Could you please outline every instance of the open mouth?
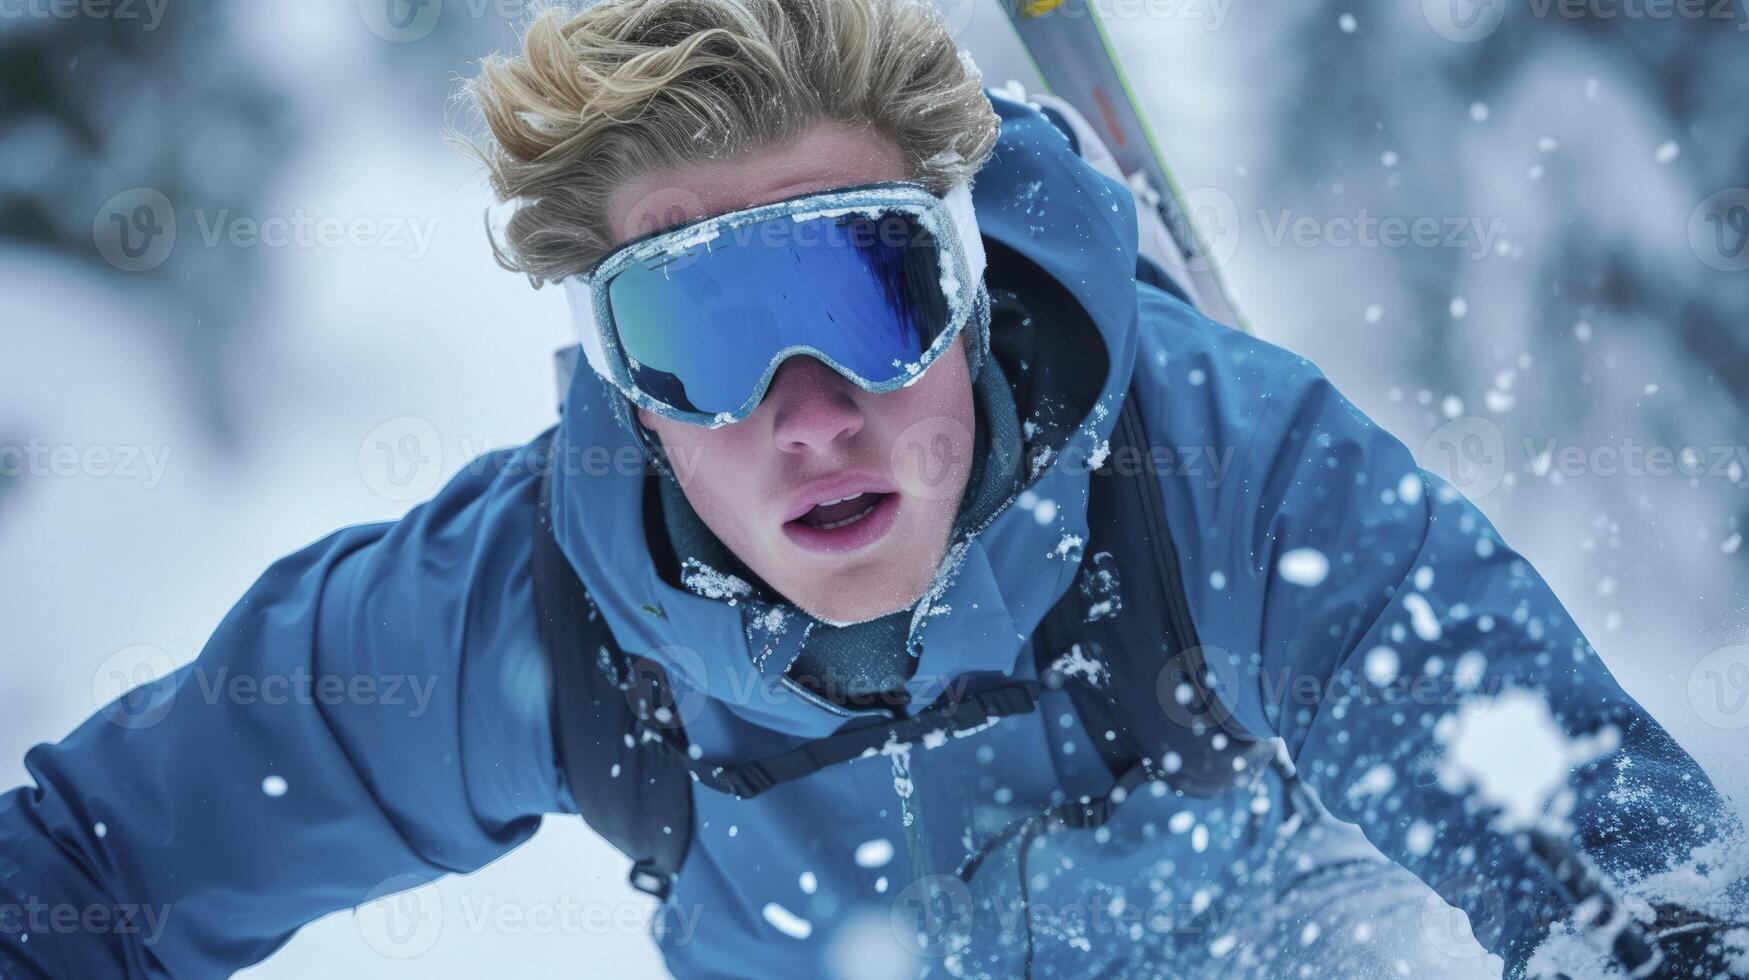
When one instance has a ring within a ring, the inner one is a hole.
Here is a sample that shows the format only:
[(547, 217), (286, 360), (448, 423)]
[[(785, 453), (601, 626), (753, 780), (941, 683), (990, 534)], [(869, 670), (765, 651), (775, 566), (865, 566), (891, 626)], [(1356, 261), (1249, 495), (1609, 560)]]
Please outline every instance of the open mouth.
[(867, 517), (887, 494), (872, 492), (862, 492), (845, 497), (820, 503), (796, 520), (819, 530), (829, 530), (850, 525)]
[(883, 536), (892, 526), (899, 500), (897, 493), (866, 491), (816, 504), (806, 512), (784, 524), (785, 533), (793, 541), (812, 550), (840, 552), (863, 548)]

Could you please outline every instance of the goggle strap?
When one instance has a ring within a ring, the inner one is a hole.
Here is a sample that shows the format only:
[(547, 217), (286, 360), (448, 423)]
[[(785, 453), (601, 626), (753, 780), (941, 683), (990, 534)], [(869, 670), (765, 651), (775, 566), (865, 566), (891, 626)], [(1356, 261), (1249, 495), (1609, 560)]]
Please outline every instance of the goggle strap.
[(962, 250), (968, 264), (971, 281), (975, 283), (982, 277), (986, 266), (986, 255), (976, 218), (971, 187), (967, 181), (955, 185), (943, 199), (958, 234)]
[(584, 276), (576, 275), (563, 279), (563, 286), (580, 339), (587, 363), (597, 376), (604, 378), (610, 377), (596, 312), (592, 286)]

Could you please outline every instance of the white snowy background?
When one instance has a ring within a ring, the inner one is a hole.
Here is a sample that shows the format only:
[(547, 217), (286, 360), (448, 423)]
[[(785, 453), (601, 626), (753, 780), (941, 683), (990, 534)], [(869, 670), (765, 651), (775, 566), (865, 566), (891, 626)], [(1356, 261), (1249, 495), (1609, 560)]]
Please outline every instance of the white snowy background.
[[(512, 43), (519, 4), (447, 0), (428, 35), (396, 38), (375, 1), (168, 4), (156, 26), (104, 17), (11, 16), (0, 21), (0, 320), (0, 445), (145, 448), (167, 462), (159, 480), (140, 470), (0, 479), (0, 787), (23, 782), (22, 753), (67, 732), (93, 711), (116, 652), (149, 644), (175, 664), (192, 658), (229, 605), (270, 561), (344, 524), (390, 518), (480, 450), (523, 442), (554, 417), (550, 352), (568, 338), (562, 299), (492, 265), (480, 224), (488, 193), (474, 166), (440, 139), (452, 83), (480, 53)], [(1749, 662), (1746, 618), (1744, 394), (1749, 373), (1749, 273), (1710, 266), (1690, 218), (1709, 195), (1744, 184), (1749, 37), (1730, 22), (1537, 18), (1518, 6), (1486, 37), (1452, 39), (1435, 29), (1442, 3), (1243, 5), (1217, 0), (1113, 3), (1111, 25), (1190, 199), (1217, 204), (1214, 226), (1233, 290), (1260, 335), (1312, 357), (1356, 402), (1463, 487), (1550, 581), (1626, 687), (1689, 748), (1739, 806), (1749, 792), (1740, 689), (1711, 687), (1704, 669)], [(573, 820), (553, 819), (532, 843), (475, 875), (443, 882), (416, 899), (438, 922), (428, 941), (383, 943), (380, 918), (341, 912), (311, 926), (249, 977), (659, 975), (645, 901), (623, 885), (623, 862)], [(179, 238), (170, 259), (149, 272), (123, 273), (101, 259), (92, 224), (114, 194), (152, 186), (176, 202)], [(1331, 233), (1272, 243), (1272, 229), (1304, 216), (1326, 229), (1366, 212), (1498, 229), (1485, 258), (1470, 248), (1342, 246)], [(1596, 451), (1693, 446), (1739, 453), (1737, 470), (1697, 477), (1550, 472), (1534, 458), (1548, 445)], [(365, 220), (387, 240), (326, 246), (206, 245), (200, 221), (299, 216)], [(1435, 432), (1492, 437), (1494, 470), (1454, 472)], [(533, 925), (543, 913), (582, 906), (607, 927), (579, 935)], [(420, 449), (389, 472), (377, 446), (408, 437)], [(972, 37), (1001, 27), (986, 6), (961, 19)], [(1022, 72), (992, 52), (986, 81)]]

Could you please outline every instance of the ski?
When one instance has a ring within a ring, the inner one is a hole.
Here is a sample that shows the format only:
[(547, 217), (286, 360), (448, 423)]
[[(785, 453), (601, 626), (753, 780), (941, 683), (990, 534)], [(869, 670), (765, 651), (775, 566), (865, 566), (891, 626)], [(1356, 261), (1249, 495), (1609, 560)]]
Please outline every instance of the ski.
[(1212, 319), (1251, 333), (1216, 266), (1208, 261), (1209, 249), (1198, 225), (1182, 206), (1183, 192), (1175, 180), (1100, 19), (1088, 0), (997, 0), (1048, 92), (1071, 104), (1103, 140), (1137, 196), (1138, 207), (1153, 206), (1178, 249), (1177, 268), (1166, 271), (1187, 281), (1199, 310)]

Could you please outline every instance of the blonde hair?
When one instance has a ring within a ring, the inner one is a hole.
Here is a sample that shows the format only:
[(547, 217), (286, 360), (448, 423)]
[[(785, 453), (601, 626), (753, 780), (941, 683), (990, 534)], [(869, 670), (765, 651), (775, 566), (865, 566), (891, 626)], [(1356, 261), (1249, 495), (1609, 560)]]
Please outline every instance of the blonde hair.
[(782, 144), (821, 121), (877, 132), (898, 144), (912, 178), (939, 194), (976, 173), (995, 146), (999, 124), (974, 65), (961, 55), (942, 16), (923, 0), (610, 0), (577, 12), (558, 5), (540, 8), (525, 31), (519, 56), (490, 56), (460, 94), (478, 109), (490, 134), (479, 140), (452, 131), (452, 140), (485, 163), (498, 201), (516, 201), (501, 242), (491, 239), (500, 266), (527, 274), (536, 287), (587, 270), (614, 246), (606, 211), (614, 188), (630, 177)]

